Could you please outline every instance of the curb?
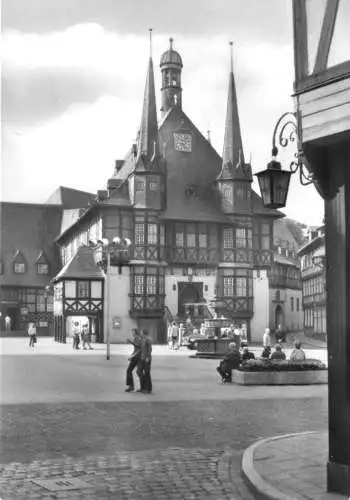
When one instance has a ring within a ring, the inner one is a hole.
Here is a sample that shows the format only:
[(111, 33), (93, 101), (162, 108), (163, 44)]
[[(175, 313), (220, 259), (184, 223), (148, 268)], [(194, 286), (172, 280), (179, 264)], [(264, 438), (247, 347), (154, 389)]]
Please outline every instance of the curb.
[(250, 489), (261, 498), (264, 500), (295, 500), (295, 498), (289, 496), (278, 490), (270, 484), (263, 478), (260, 475), (256, 470), (254, 466), (254, 454), (257, 448), (264, 445), (269, 442), (298, 436), (314, 434), (318, 434), (318, 431), (309, 431), (307, 432), (286, 434), (260, 440), (252, 445), (244, 451), (242, 461), (242, 473)]

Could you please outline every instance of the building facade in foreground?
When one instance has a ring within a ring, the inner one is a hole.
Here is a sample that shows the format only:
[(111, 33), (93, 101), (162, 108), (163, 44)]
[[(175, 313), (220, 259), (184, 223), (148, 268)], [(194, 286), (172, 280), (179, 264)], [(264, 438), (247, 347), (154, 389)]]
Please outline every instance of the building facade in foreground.
[[(275, 220), (284, 216), (280, 212), (265, 208), (260, 198), (252, 189), (252, 167), (244, 159), (235, 83), (232, 65), (230, 70), (223, 157), (219, 156), (210, 143), (199, 131), (182, 109), (182, 58), (173, 48), (171, 39), (169, 49), (162, 55), (160, 65), (162, 77), (161, 100), (161, 118), (158, 124), (154, 84), (153, 61), (149, 59), (141, 119), (137, 142), (132, 144), (124, 160), (117, 160), (114, 172), (107, 182), (107, 189), (99, 192), (84, 208), (61, 206), (60, 228), (55, 238), (59, 251), (59, 270), (52, 280), (54, 284), (54, 334), (57, 341), (65, 342), (73, 321), (88, 322), (97, 339), (102, 341), (107, 325), (112, 342), (124, 342), (132, 327), (147, 328), (155, 342), (165, 342), (167, 322), (172, 320), (185, 321), (189, 316), (199, 322), (216, 314), (227, 317), (245, 327), (251, 339), (260, 338), (269, 321), (266, 313), (269, 309), (269, 279), (267, 275), (273, 261), (273, 225)], [(127, 261), (121, 267), (112, 257), (109, 284), (109, 312), (107, 307), (105, 271), (96, 264), (97, 256), (90, 243), (106, 238), (110, 241), (117, 237), (130, 239), (131, 244)]]
[(326, 289), (325, 266), (325, 247), (324, 226), (314, 231), (310, 232), (310, 241), (300, 248), (298, 253), (301, 261), (301, 271), (303, 295), (304, 327), (305, 334), (312, 337), (326, 340), (327, 336), (326, 305)]
[(298, 250), (300, 246), (298, 242), (287, 226), (284, 219), (275, 220), (274, 227), (274, 258), (272, 266), (269, 272), (270, 298), (269, 304), (270, 308), (270, 326), (274, 331), (280, 324), (283, 332), (289, 332), (298, 331), (303, 329), (302, 290), (300, 267), (300, 262), (298, 258)]

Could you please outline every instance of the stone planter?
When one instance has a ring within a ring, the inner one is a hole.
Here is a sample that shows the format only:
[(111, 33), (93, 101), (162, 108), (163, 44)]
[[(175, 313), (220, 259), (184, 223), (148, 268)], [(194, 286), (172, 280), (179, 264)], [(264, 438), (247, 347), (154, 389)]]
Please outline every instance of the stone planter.
[(232, 382), (241, 385), (299, 385), (322, 384), (328, 384), (328, 372), (326, 369), (322, 370), (289, 371), (282, 371), (278, 372), (268, 371), (261, 371), (253, 372), (234, 370), (232, 372)]

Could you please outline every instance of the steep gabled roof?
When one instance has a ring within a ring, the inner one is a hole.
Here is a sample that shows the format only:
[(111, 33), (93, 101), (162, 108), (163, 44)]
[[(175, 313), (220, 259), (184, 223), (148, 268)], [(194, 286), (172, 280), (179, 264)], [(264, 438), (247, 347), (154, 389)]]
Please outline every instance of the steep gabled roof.
[(139, 135), (137, 156), (134, 170), (147, 171), (158, 170), (158, 165), (157, 164), (160, 159), (159, 150), (158, 133), (157, 114), (154, 79), (153, 62), (150, 56), (148, 67), (144, 96), (140, 129)]
[(231, 66), (229, 76), (227, 108), (224, 140), (222, 164), (222, 168), (218, 178), (221, 179), (226, 179), (247, 180), (252, 181), (251, 165), (245, 164), (244, 157), (241, 130), (239, 118), (237, 96), (233, 68), (232, 42), (230, 42), (231, 50)]
[(101, 269), (95, 262), (94, 255), (94, 251), (91, 247), (84, 245), (79, 247), (77, 252), (66, 264), (57, 275), (53, 279), (54, 282), (58, 281), (62, 279), (77, 279), (81, 278), (90, 279), (98, 279), (104, 277), (103, 273)]
[(67, 209), (82, 208), (88, 206), (90, 198), (96, 196), (92, 193), (66, 187), (60, 186), (53, 192), (45, 203), (50, 204), (59, 204), (63, 205)]

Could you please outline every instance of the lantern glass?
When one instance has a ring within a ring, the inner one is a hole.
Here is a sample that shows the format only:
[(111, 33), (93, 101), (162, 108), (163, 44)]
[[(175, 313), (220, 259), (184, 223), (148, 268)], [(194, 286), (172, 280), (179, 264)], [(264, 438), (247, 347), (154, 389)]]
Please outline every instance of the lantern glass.
[(273, 169), (267, 169), (256, 174), (257, 175), (262, 198), (264, 205), (268, 208), (283, 208), (286, 204), (291, 172)]

